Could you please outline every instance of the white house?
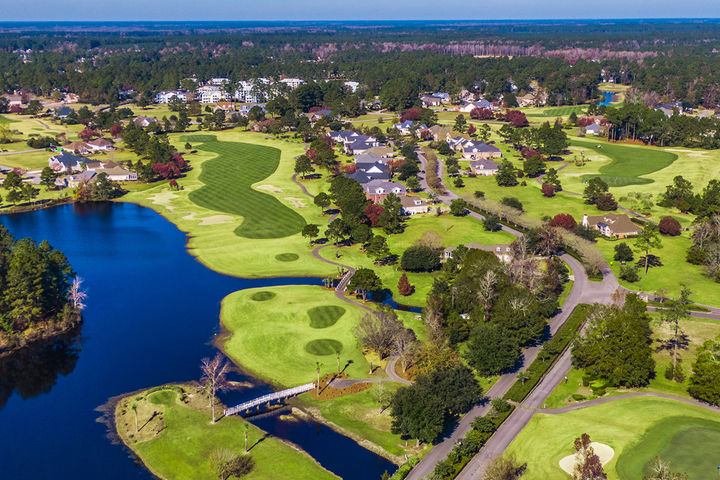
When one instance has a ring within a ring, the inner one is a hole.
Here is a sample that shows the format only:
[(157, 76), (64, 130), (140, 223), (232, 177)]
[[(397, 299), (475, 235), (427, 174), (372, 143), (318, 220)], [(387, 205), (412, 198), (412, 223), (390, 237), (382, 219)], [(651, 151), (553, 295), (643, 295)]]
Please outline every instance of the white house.
[(594, 135), (596, 136), (600, 134), (601, 126), (598, 124), (593, 123), (585, 127), (585, 134), (588, 135)]
[(201, 103), (216, 103), (227, 99), (227, 92), (219, 86), (213, 85), (204, 85), (206, 86), (199, 87), (196, 92), (198, 98)]
[(102, 138), (98, 138), (87, 143), (90, 149), (94, 151), (103, 151), (110, 150), (114, 149), (114, 145), (112, 141)]
[(285, 78), (280, 80), (280, 83), (282, 83), (286, 85), (291, 89), (295, 89), (301, 85), (305, 84), (306, 83), (304, 80), (296, 78)]
[(66, 151), (63, 151), (58, 154), (51, 157), (48, 162), (50, 168), (59, 173), (68, 173), (82, 170), (82, 164), (87, 160), (85, 158), (72, 154)]
[(258, 78), (258, 79), (247, 81), (240, 81), (235, 91), (235, 98), (241, 102), (250, 103), (259, 103), (267, 101), (268, 99), (263, 86), (271, 83), (267, 78)]
[(98, 174), (102, 173), (106, 173), (109, 180), (114, 181), (138, 181), (138, 176), (136, 172), (133, 172), (119, 165), (114, 166), (109, 168), (103, 168), (94, 171)]
[(495, 110), (496, 108), (492, 103), (484, 99), (482, 99), (476, 102), (470, 102), (466, 103), (459, 108), (459, 112), (469, 113), (476, 108), (483, 109), (488, 109)]
[(478, 159), (480, 160), (470, 161), (470, 168), (473, 174), (480, 176), (492, 176), (497, 175), (499, 168), (499, 164), (489, 159)]
[(191, 98), (191, 93), (186, 91), (180, 90), (174, 90), (170, 91), (162, 91), (156, 94), (156, 103), (169, 103), (174, 98), (183, 102), (188, 102)]
[(423, 200), (421, 198), (409, 196), (401, 196), (401, 213), (405, 215), (411, 215), (428, 213), (430, 209), (429, 205)]
[(360, 82), (352, 81), (346, 81), (345, 80), (344, 85), (350, 89), (352, 93), (355, 93), (360, 84), (358, 83)]

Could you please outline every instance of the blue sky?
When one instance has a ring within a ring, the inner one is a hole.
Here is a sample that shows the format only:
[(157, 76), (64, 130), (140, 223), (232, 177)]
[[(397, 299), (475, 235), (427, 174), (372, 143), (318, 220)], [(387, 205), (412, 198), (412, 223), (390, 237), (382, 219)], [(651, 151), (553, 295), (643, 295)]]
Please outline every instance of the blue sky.
[(0, 21), (77, 20), (96, 21), (163, 20), (171, 21), (194, 20), (363, 20), (399, 19), (420, 20), (465, 19), (475, 20), (494, 19), (603, 18), (697, 18), (720, 17), (720, 2), (713, 0), (605, 0), (601, 2), (576, 0), (352, 0), (111, 0), (0, 0), (2, 14)]

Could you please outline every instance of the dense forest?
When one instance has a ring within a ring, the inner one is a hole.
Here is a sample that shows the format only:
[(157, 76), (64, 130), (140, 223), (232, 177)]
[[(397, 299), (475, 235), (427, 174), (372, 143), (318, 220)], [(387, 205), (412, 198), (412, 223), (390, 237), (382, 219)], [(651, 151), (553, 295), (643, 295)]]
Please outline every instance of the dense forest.
[(5, 351), (33, 340), (64, 333), (67, 329), (75, 326), (78, 321), (84, 295), (79, 289), (78, 281), (73, 279), (75, 274), (64, 254), (54, 249), (45, 241), (37, 244), (30, 238), (15, 240), (5, 227), (0, 226), (0, 356)]
[(678, 100), (689, 106), (717, 106), (720, 99), (720, 59), (712, 46), (720, 39), (720, 23), (710, 20), (693, 22), (672, 21), (558, 22), (495, 22), (491, 24), (467, 22), (422, 23), (418, 22), (377, 23), (283, 24), (250, 23), (190, 24), (115, 24), (111, 25), (63, 24), (0, 25), (0, 91), (7, 92), (24, 88), (34, 93), (50, 94), (54, 89), (75, 92), (89, 102), (114, 102), (121, 87), (130, 87), (149, 96), (156, 90), (177, 88), (182, 80), (192, 76), (202, 81), (216, 76), (237, 80), (264, 77), (296, 76), (308, 80), (343, 78), (362, 82), (367, 96), (378, 95), (383, 85), (392, 78), (399, 78), (418, 91), (444, 90), (454, 94), (464, 88), (475, 89), (492, 100), (513, 90), (524, 94), (535, 81), (548, 92), (551, 105), (583, 103), (597, 97), (597, 86), (602, 80), (634, 85), (640, 93), (651, 94), (662, 100)]

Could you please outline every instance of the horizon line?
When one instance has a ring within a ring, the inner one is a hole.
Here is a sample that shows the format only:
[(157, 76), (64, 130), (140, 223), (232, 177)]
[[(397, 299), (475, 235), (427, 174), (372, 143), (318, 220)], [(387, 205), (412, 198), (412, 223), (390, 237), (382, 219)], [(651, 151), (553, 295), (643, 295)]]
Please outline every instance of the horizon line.
[(176, 20), (149, 19), (131, 20), (120, 20), (104, 19), (90, 20), (84, 19), (62, 20), (0, 20), (0, 24), (13, 23), (53, 23), (57, 24), (68, 23), (143, 23), (147, 22), (164, 23), (244, 23), (267, 22), (302, 23), (317, 22), (446, 22), (469, 23), (512, 22), (570, 21), (665, 21), (677, 20), (684, 21), (714, 20), (720, 22), (720, 17), (623, 17), (607, 18), (565, 17), (563, 18), (497, 18), (475, 19), (414, 19), (410, 18), (404, 19), (283, 19), (266, 19), (222, 20), (217, 19), (195, 20), (190, 19)]

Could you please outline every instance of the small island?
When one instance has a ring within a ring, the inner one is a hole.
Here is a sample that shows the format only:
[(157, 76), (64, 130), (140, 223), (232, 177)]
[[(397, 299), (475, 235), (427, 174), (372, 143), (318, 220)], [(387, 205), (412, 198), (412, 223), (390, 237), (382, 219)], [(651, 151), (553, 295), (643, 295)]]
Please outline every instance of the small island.
[(38, 244), (30, 238), (16, 240), (5, 227), (0, 226), (0, 360), (9, 357), (24, 349), (49, 344), (61, 339), (66, 339), (69, 334), (76, 333), (82, 321), (83, 302), (86, 296), (81, 287), (82, 281), (76, 275), (64, 254), (53, 248), (46, 240)]

